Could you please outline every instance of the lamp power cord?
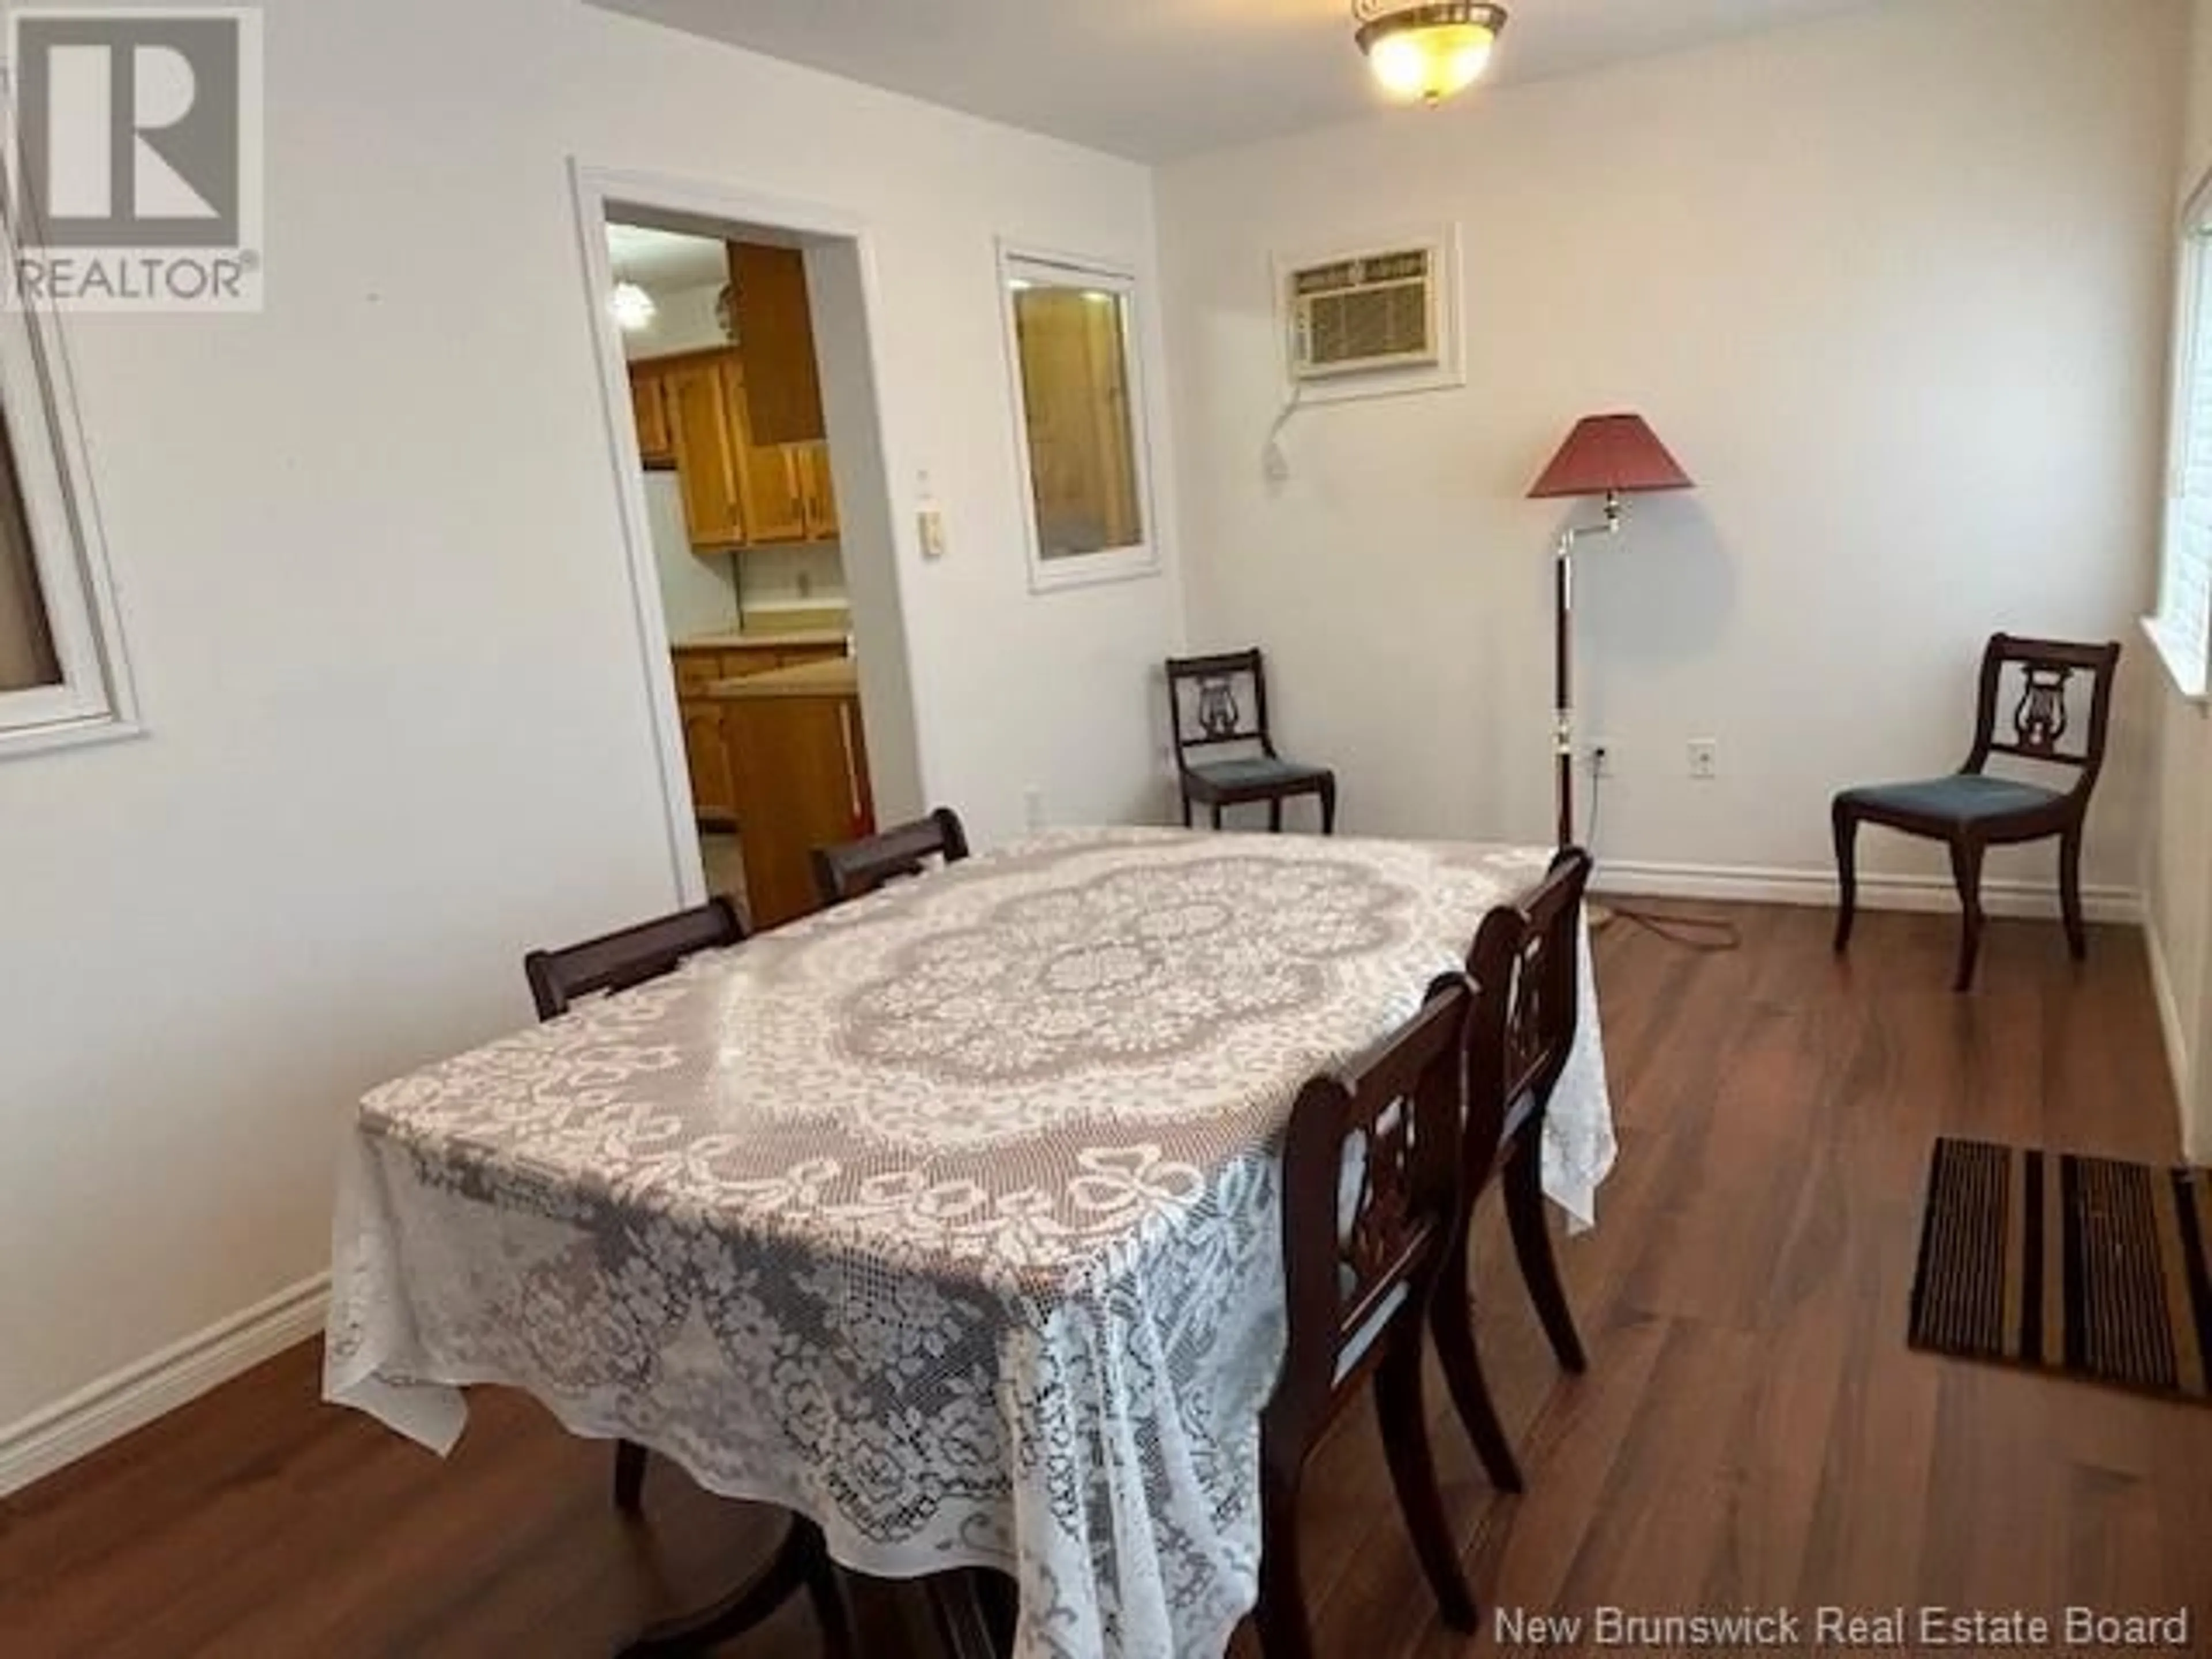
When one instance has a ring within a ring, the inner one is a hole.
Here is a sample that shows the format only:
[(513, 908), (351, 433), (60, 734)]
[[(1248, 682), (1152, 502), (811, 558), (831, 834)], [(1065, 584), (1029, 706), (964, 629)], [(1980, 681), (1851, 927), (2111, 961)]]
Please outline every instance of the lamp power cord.
[[(1705, 955), (1739, 951), (1743, 942), (1738, 924), (1723, 917), (1667, 915), (1608, 900), (1605, 907), (1613, 919), (1632, 924), (1678, 947)], [(1586, 848), (1595, 860), (1597, 847), (1604, 774), (1593, 763), (1589, 773), (1589, 810)]]

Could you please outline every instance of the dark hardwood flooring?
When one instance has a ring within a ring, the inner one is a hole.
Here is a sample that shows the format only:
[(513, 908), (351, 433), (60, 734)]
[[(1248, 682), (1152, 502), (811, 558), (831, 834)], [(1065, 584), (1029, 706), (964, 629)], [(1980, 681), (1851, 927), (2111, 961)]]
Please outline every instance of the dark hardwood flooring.
[[(1911, 1353), (1903, 1343), (1928, 1143), (1946, 1131), (2163, 1161), (2177, 1157), (2175, 1116), (2141, 945), (2130, 931), (2099, 929), (2086, 969), (2069, 963), (2055, 925), (1993, 923), (1978, 994), (1952, 996), (1950, 919), (1868, 915), (1848, 964), (1832, 961), (1826, 912), (1742, 908), (1743, 951), (1698, 957), (1616, 923), (1597, 953), (1623, 1153), (1595, 1233), (1562, 1249), (1594, 1365), (1579, 1381), (1555, 1371), (1492, 1215), (1476, 1243), (1486, 1356), (1530, 1482), (1520, 1499), (1493, 1495), (1453, 1423), (1437, 1434), (1446, 1495), (1486, 1612), (1482, 1650), (1535, 1651), (1496, 1639), (1499, 1608), (1588, 1617), (1601, 1604), (1657, 1613), (1835, 1604), (1875, 1611), (1930, 1602), (1994, 1611), (2195, 1609), (2195, 1650), (2212, 1650), (2212, 1410)], [(527, 1401), (486, 1391), (449, 1465), (316, 1398), (318, 1356), (312, 1346), (289, 1354), (0, 1506), (0, 1655), (380, 1658), (486, 1656), (600, 1659), (642, 1621), (720, 1590), (774, 1535), (763, 1516), (702, 1497), (664, 1464), (654, 1470), (643, 1525), (624, 1525), (608, 1506), (608, 1450), (569, 1440)], [(1471, 1645), (1439, 1627), (1394, 1516), (1375, 1430), (1357, 1413), (1323, 1450), (1310, 1478), (1309, 1582), (1325, 1654), (1433, 1659)], [(732, 1654), (792, 1659), (814, 1650), (808, 1614), (796, 1605)], [(865, 1651), (890, 1655), (900, 1643), (874, 1622)]]

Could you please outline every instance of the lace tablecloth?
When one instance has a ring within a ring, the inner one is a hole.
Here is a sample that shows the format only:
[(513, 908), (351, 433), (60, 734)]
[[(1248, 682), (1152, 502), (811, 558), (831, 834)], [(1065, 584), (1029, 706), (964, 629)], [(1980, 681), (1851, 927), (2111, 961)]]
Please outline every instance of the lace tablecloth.
[[(1533, 884), (1547, 861), (1537, 850), (1351, 840), (1116, 830), (1056, 833), (830, 911), (377, 1090), (365, 1101), (341, 1166), (325, 1393), (442, 1451), (460, 1435), (465, 1383), (522, 1387), (581, 1435), (629, 1437), (677, 1461), (709, 1489), (805, 1513), (848, 1566), (898, 1577), (968, 1565), (1001, 1567), (1019, 1581), (1023, 1659), (1214, 1659), (1257, 1591), (1257, 1425), (1284, 1348), (1275, 1147), (1297, 1086), (1410, 1018), (1434, 974), (1460, 963), (1485, 909)], [(1551, 1107), (1543, 1154), (1546, 1189), (1583, 1225), (1614, 1152), (1595, 1003), (1586, 976), (1579, 1045)]]

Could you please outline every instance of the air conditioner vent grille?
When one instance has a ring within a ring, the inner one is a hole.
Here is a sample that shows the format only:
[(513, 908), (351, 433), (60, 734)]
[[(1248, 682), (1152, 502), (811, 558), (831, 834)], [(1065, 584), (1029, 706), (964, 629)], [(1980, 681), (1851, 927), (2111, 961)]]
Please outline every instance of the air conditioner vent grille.
[(1293, 374), (1301, 380), (1369, 370), (1434, 365), (1439, 359), (1437, 333), (1436, 251), (1425, 247), (1394, 250), (1297, 269), (1290, 273), (1288, 295)]

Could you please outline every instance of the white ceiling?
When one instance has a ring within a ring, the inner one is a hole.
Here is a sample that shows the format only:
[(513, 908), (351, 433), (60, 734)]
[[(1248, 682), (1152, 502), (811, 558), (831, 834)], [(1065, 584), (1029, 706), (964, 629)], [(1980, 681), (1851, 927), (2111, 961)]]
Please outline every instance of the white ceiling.
[(649, 228), (611, 222), (606, 227), (611, 260), (617, 279), (633, 281), (650, 288), (671, 289), (727, 281), (726, 252), (721, 241)]
[[(1141, 161), (1162, 161), (1350, 118), (1385, 106), (1352, 43), (1349, 0), (590, 0), (592, 3)], [(1506, 0), (1510, 15), (1491, 76), (1497, 84), (1540, 79), (1867, 6), (1878, 0)]]

